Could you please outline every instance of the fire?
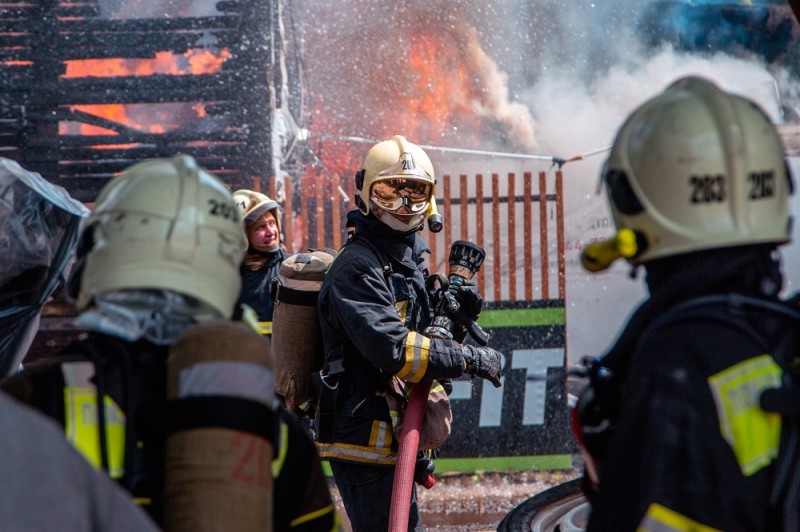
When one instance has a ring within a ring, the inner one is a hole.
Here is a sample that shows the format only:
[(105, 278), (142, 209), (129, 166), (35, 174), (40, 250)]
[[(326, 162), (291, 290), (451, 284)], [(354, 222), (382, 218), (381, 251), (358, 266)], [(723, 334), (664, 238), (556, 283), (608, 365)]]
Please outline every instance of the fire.
[(153, 59), (125, 59), (121, 58), (70, 60), (66, 61), (66, 72), (63, 77), (67, 78), (88, 77), (144, 76), (159, 74), (178, 75), (214, 74), (221, 71), (223, 63), (230, 57), (230, 52), (226, 49), (222, 50), (217, 54), (205, 49), (192, 49), (182, 54), (178, 54), (168, 51), (157, 52)]
[[(382, 76), (358, 77), (358, 83), (350, 83), (345, 90), (353, 91), (351, 106), (368, 110), (368, 119), (359, 121), (359, 115), (350, 116), (329, 108), (325, 93), (316, 98), (312, 130), (333, 134), (350, 135), (354, 133), (378, 141), (401, 133), (414, 143), (469, 148), (485, 147), (486, 135), (501, 138), (493, 133), (499, 129), (514, 130), (510, 124), (499, 125), (510, 113), (499, 113), (500, 108), (509, 106), (498, 86), (506, 80), (481, 48), (478, 35), (465, 24), (449, 32), (420, 30), (397, 37), (380, 34), (386, 40), (394, 40), (396, 49), (384, 56), (380, 50), (373, 50), (375, 57), (362, 57), (362, 65), (386, 64), (393, 59), (396, 63)], [(367, 146), (326, 138), (311, 146), (330, 173), (349, 177), (358, 169)], [(534, 143), (532, 126), (526, 131), (511, 138), (528, 148)], [(523, 107), (516, 112), (520, 122), (533, 122)], [(499, 98), (485, 94), (493, 91), (499, 92)], [(310, 172), (319, 171), (312, 165)], [(335, 93), (337, 89), (331, 86), (330, 91)]]
[[(63, 77), (70, 78), (132, 76), (214, 74), (221, 71), (224, 63), (231, 55), (229, 50), (224, 49), (216, 53), (205, 49), (191, 49), (181, 55), (169, 51), (157, 52), (154, 58), (126, 59), (120, 58), (72, 60), (66, 61), (66, 71)], [(70, 110), (86, 113), (148, 133), (159, 134), (179, 128), (187, 119), (187, 110), (191, 111), (195, 117), (201, 118), (207, 116), (204, 104), (190, 104), (172, 103), (147, 105), (133, 104), (76, 105)], [(68, 122), (59, 124), (59, 134), (100, 135), (116, 135), (114, 131), (98, 126), (75, 122)]]
[(405, 124), (401, 125), (403, 131), (408, 131), (412, 138), (417, 130), (423, 128), (433, 139), (447, 129), (448, 125), (452, 123), (453, 117), (469, 111), (464, 104), (469, 93), (468, 76), (464, 63), (438, 38), (432, 35), (417, 35), (412, 41), (409, 51), (409, 67), (416, 77), (416, 82), (406, 104), (410, 113), (403, 116)]

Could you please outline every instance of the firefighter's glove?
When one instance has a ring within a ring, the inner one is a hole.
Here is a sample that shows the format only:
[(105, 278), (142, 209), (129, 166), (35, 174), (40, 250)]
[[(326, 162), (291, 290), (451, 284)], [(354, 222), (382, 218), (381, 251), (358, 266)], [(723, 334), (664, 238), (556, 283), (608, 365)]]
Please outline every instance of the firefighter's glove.
[(501, 353), (489, 347), (481, 347), (464, 344), (461, 346), (466, 365), (465, 372), (470, 375), (488, 380), (496, 387), (500, 387), (501, 365), (502, 357)]
[(469, 322), (477, 320), (482, 309), (483, 299), (476, 284), (472, 281), (468, 280), (464, 280), (459, 283), (451, 282), (448, 289), (448, 293), (457, 301), (458, 307), (455, 313), (459, 317), (453, 316), (454, 320), (459, 322), (463, 325), (469, 325)]

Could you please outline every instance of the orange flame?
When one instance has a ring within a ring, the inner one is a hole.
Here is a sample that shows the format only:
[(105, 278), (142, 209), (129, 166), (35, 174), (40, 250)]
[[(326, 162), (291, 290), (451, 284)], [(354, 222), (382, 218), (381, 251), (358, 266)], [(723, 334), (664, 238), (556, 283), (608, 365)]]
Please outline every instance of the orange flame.
[[(227, 48), (216, 53), (203, 49), (191, 49), (181, 55), (167, 51), (157, 52), (154, 58), (128, 59), (120, 58), (72, 60), (66, 61), (66, 73), (61, 77), (70, 78), (132, 76), (214, 74), (220, 72), (224, 62), (232, 56)], [(143, 131), (157, 135), (181, 127), (183, 113), (179, 108), (189, 107), (199, 119), (206, 116), (206, 110), (204, 104), (157, 104), (149, 105), (146, 112), (136, 114), (137, 104), (105, 104), (103, 105), (78, 105), (70, 107), (74, 111), (79, 111), (96, 116)], [(59, 134), (100, 135), (116, 135), (114, 131), (94, 125), (72, 122), (59, 124)]]
[(167, 51), (157, 52), (154, 58), (128, 59), (119, 58), (71, 60), (66, 61), (66, 73), (62, 76), (66, 78), (91, 77), (140, 76), (148, 76), (157, 74), (180, 75), (212, 74), (220, 72), (223, 64), (230, 56), (229, 50), (223, 49), (217, 55), (208, 50), (202, 49), (192, 49), (182, 54), (177, 54)]
[(453, 116), (468, 111), (463, 104), (469, 92), (468, 74), (463, 61), (454, 56), (452, 48), (444, 46), (441, 40), (431, 35), (418, 35), (412, 41), (409, 51), (409, 65), (417, 80), (405, 106), (409, 113), (401, 116), (401, 130), (411, 137), (418, 131), (432, 138), (436, 138), (452, 122)]

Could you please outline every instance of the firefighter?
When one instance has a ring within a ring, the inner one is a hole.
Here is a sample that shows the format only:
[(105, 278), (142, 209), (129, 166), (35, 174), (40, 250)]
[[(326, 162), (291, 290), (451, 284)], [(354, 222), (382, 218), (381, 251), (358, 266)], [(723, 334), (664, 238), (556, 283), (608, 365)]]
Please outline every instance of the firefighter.
[(75, 267), (66, 288), (80, 312), (76, 323), (89, 334), (67, 347), (55, 358), (30, 365), (2, 383), (3, 389), (62, 423), (69, 441), (94, 465), (119, 482), (158, 524), (169, 530), (187, 530), (198, 520), (207, 527), (233, 512), (235, 519), (229, 525), (241, 529), (288, 530), (300, 525), (312, 530), (332, 530), (338, 521), (313, 442), (290, 415), (276, 406), (268, 341), (243, 322), (233, 321), (241, 286), (240, 268), (247, 246), (238, 207), (222, 182), (184, 154), (173, 158), (148, 160), (129, 167), (102, 189), (80, 236)]
[[(394, 437), (389, 408), (384, 394), (389, 380), (395, 375), (406, 381), (419, 382), (460, 377), (465, 374), (486, 379), (500, 386), (501, 354), (491, 348), (462, 344), (451, 339), (431, 338), (421, 334), (431, 322), (434, 304), (424, 286), (427, 273), (423, 260), (430, 251), (417, 233), (423, 228), (434, 193), (435, 175), (430, 159), (420, 147), (397, 135), (375, 145), (369, 150), (355, 179), (357, 209), (347, 214), (355, 232), (330, 266), (320, 291), (318, 308), (325, 354), (316, 424), (318, 443), (322, 457), (328, 460), (354, 532), (387, 530), (388, 526), (398, 443)], [(408, 528), (413, 529), (420, 523), (415, 493), (412, 489)]]
[[(0, 500), (0, 530), (154, 531), (158, 528), (147, 515), (133, 504), (125, 492), (105, 475), (94, 469), (63, 437), (63, 429), (37, 411), (0, 394), (0, 474), (3, 496)], [(0, 157), (0, 187), (4, 190), (0, 209), (3, 231), (0, 237), (0, 319), (0, 365), (2, 374), (16, 372), (30, 345), (39, 322), (39, 315), (45, 303), (59, 287), (76, 241), (81, 220), (89, 211), (60, 187), (54, 186), (37, 173), (26, 170), (13, 160)]]
[(272, 280), (278, 277), (281, 262), (287, 257), (281, 243), (281, 233), (280, 212), (277, 202), (262, 193), (245, 189), (240, 189), (233, 193), (234, 200), (239, 207), (243, 220), (243, 226), (248, 238), (247, 254), (241, 268), (241, 274), (243, 282), (241, 301), (256, 313), (260, 334), (271, 335), (274, 302), (270, 294), (270, 285)]
[[(792, 451), (781, 444), (782, 433), (797, 435), (796, 417), (781, 415), (765, 399), (780, 391), (797, 367), (787, 363), (787, 354), (798, 347), (793, 331), (798, 330), (796, 304), (778, 298), (783, 285), (778, 247), (790, 241), (789, 197), (793, 187), (778, 133), (766, 114), (753, 101), (723, 91), (705, 78), (689, 77), (680, 79), (633, 111), (618, 131), (602, 174), (617, 232), (615, 238), (585, 247), (582, 259), (589, 270), (599, 271), (624, 256), (636, 271), (643, 268), (649, 296), (633, 314), (610, 351), (590, 365), (591, 382), (577, 404), (578, 438), (587, 453), (586, 490), (591, 503), (588, 531), (677, 530), (796, 530), (796, 524), (783, 529), (781, 519), (787, 491), (778, 478), (797, 479), (799, 475)], [(797, 516), (796, 491), (789, 512)], [(796, 408), (794, 400), (784, 402), (780, 408)]]

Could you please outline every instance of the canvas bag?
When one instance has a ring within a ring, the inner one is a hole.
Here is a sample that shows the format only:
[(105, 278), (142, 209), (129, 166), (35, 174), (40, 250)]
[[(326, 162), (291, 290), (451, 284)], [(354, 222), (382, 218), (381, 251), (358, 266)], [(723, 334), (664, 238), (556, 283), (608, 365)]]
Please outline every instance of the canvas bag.
[[(420, 430), (419, 450), (432, 450), (440, 447), (445, 443), (451, 432), (452, 418), (452, 412), (448, 394), (445, 389), (439, 382), (434, 380), (429, 394), (422, 426)], [(384, 393), (391, 413), (395, 438), (399, 439), (411, 384), (393, 375), (388, 384), (388, 391)]]

